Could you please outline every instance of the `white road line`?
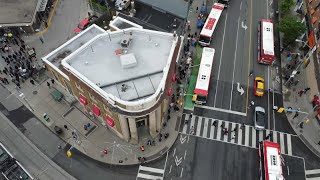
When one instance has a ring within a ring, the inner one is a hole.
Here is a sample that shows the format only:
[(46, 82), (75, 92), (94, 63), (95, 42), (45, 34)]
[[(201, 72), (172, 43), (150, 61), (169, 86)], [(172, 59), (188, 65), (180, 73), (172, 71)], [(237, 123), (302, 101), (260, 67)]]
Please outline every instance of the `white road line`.
[(247, 114), (243, 112), (234, 111), (225, 109), (218, 108), (214, 107), (199, 105), (195, 104), (194, 106), (200, 108), (212, 110), (223, 112), (233, 114), (244, 116), (247, 116)]
[[(235, 44), (236, 43), (235, 51), (234, 56), (233, 72), (232, 84), (230, 85), (232, 85), (231, 92), (230, 105), (229, 110), (231, 110), (232, 102), (232, 97), (234, 96), (232, 96), (234, 84), (235, 69), (237, 57), (236, 55), (237, 53), (238, 37), (239, 32), (239, 28), (240, 16), (238, 19), (237, 31), (236, 40)], [(240, 4), (240, 8), (241, 10), (241, 6)]]
[(221, 136), (221, 127), (220, 127), (222, 123), (223, 122), (219, 120), (218, 122), (217, 129), (217, 138), (216, 139), (220, 140)]
[(284, 134), (282, 133), (280, 133), (280, 145), (281, 153), (284, 154), (285, 154), (285, 149), (284, 138)]
[(312, 178), (306, 178), (306, 180), (319, 180), (319, 177), (314, 177)]
[[(183, 131), (182, 131), (185, 135), (187, 132), (188, 123), (187, 125), (184, 121), (183, 124), (184, 122)], [(185, 116), (185, 120), (189, 120), (189, 114), (186, 114)]]
[(259, 143), (261, 140), (262, 142), (264, 138), (263, 135), (263, 131), (258, 131), (259, 137)]
[(238, 133), (238, 137), (237, 135), (238, 139), (238, 143), (236, 144), (242, 145), (242, 128), (239, 127), (241, 126), (239, 123)]
[(245, 126), (245, 146), (249, 146), (249, 134), (250, 136), (249, 128), (250, 130), (249, 126)]
[[(270, 110), (269, 103), (270, 105), (270, 100), (269, 95), (270, 97), (269, 93), (270, 95), (269, 90), (267, 94), (268, 94), (267, 108), (268, 114), (268, 128), (271, 129), (270, 124)], [(268, 66), (267, 73), (267, 80), (268, 78), (267, 83), (268, 81), (267, 85), (268, 90), (270, 88), (269, 83), (269, 72), (270, 66)]]
[(197, 128), (196, 132), (196, 136), (200, 136), (201, 128), (202, 121), (202, 117), (200, 115), (198, 118)]
[(226, 18), (224, 28), (222, 43), (222, 47), (220, 55), (220, 59), (218, 71), (217, 81), (215, 95), (214, 104), (214, 108), (216, 104), (216, 103), (218, 86), (219, 82), (221, 67), (222, 57), (224, 46), (225, 34), (227, 21), (228, 15), (228, 13), (226, 13)]
[(319, 174), (320, 173), (320, 169), (314, 169), (312, 170), (305, 170), (306, 175), (315, 174)]
[[(193, 131), (194, 131), (195, 117), (196, 116), (192, 116), (191, 120), (190, 129), (193, 127)], [(190, 133), (190, 132), (189, 131), (189, 133)]]
[(274, 81), (272, 81), (272, 84), (273, 88), (272, 86), (273, 92), (272, 90), (273, 100), (272, 110), (273, 116), (273, 130), (275, 130), (275, 111), (273, 109), (274, 105), (275, 107), (274, 101), (274, 97), (275, 99), (274, 94), (274, 89), (275, 89), (274, 85)]
[(137, 179), (138, 177), (141, 178), (152, 180), (158, 179), (161, 180), (163, 179), (163, 177), (157, 176), (155, 176), (147, 174), (138, 173)]
[(256, 135), (256, 131), (253, 127), (252, 130), (252, 139), (251, 137), (252, 141), (252, 147), (256, 148), (256, 142), (257, 136)]
[(202, 134), (202, 138), (203, 137), (207, 138), (208, 124), (209, 119), (207, 118), (205, 118), (204, 125), (204, 129)]
[(278, 142), (277, 137), (277, 133), (279, 132), (273, 132), (273, 141), (274, 143), (278, 143), (277, 140)]
[[(230, 133), (231, 133), (231, 129), (230, 131), (228, 127), (229, 127), (229, 122), (225, 122), (225, 126), (224, 127), (228, 129), (226, 130)], [(227, 141), (228, 139), (228, 134), (224, 135), (223, 136), (223, 141)]]
[(164, 170), (162, 169), (154, 168), (145, 166), (141, 166), (140, 164), (139, 171), (142, 170), (144, 171), (153, 172), (161, 174), (165, 173), (164, 172)]
[(292, 155), (292, 148), (291, 139), (291, 135), (287, 134), (286, 137), (287, 135), (287, 145), (288, 155)]
[(213, 139), (214, 137), (215, 126), (212, 125), (212, 124), (215, 120), (216, 119), (211, 119), (211, 123), (210, 126), (211, 124), (210, 135), (210, 139)]

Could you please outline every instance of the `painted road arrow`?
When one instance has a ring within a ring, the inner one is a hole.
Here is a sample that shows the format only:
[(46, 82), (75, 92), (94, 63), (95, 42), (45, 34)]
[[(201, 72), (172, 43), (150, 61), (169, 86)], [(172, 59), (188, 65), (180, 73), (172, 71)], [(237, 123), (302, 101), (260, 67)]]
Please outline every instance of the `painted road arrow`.
[(237, 83), (237, 91), (240, 92), (240, 95), (243, 95), (244, 91), (242, 87), (240, 87), (240, 83)]
[(180, 135), (180, 140), (181, 144), (184, 144), (185, 140), (186, 142), (187, 136), (183, 137), (184, 136)]
[(243, 27), (246, 31), (247, 27), (242, 20), (242, 29)]
[(182, 161), (182, 157), (178, 159), (177, 155), (175, 158), (175, 162), (176, 166), (179, 166), (180, 165)]

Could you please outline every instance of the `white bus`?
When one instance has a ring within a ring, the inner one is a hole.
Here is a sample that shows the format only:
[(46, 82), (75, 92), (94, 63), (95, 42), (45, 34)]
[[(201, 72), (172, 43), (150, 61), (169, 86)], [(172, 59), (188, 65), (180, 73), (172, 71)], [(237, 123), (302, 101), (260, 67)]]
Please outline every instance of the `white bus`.
[(284, 180), (282, 166), (282, 162), (280, 146), (278, 143), (275, 143), (267, 141), (264, 141), (259, 143), (259, 147), (260, 167), (260, 180)]
[(271, 20), (268, 20), (262, 19), (260, 22), (258, 29), (258, 62), (262, 64), (265, 64), (270, 65), (273, 63), (275, 54), (274, 49), (274, 39), (273, 28), (273, 24)]
[(213, 34), (219, 20), (222, 13), (224, 9), (224, 5), (219, 3), (214, 3), (214, 4), (209, 15), (208, 16), (206, 21), (200, 33), (200, 36), (198, 41), (200, 45), (205, 46), (209, 46), (211, 42)]
[(194, 91), (193, 100), (194, 100), (196, 104), (205, 104), (207, 101), (208, 90), (210, 81), (212, 67), (214, 55), (215, 53), (215, 49), (211, 48), (204, 47), (203, 50), (200, 65), (197, 80), (196, 85)]

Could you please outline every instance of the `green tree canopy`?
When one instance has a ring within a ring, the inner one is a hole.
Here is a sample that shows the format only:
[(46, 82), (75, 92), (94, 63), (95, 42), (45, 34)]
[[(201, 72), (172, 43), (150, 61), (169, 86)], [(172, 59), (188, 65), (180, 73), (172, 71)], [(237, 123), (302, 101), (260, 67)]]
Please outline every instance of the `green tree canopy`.
[(283, 42), (285, 46), (286, 46), (292, 43), (306, 31), (306, 26), (305, 24), (300, 22), (297, 17), (293, 16), (284, 16), (280, 21), (278, 25), (278, 30), (284, 34)]
[(294, 0), (281, 0), (280, 8), (281, 14), (282, 14), (284, 15), (289, 13), (291, 8), (295, 3)]

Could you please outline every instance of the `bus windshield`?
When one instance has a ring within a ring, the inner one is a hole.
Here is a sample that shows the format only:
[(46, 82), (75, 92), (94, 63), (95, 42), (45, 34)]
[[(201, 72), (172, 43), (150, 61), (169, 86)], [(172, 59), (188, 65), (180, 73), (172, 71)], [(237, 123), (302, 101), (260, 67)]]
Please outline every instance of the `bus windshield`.
[(197, 95), (197, 101), (205, 103), (206, 101), (206, 96)]
[(199, 41), (202, 42), (206, 43), (210, 43), (211, 38), (209, 37), (204, 36), (200, 36)]

